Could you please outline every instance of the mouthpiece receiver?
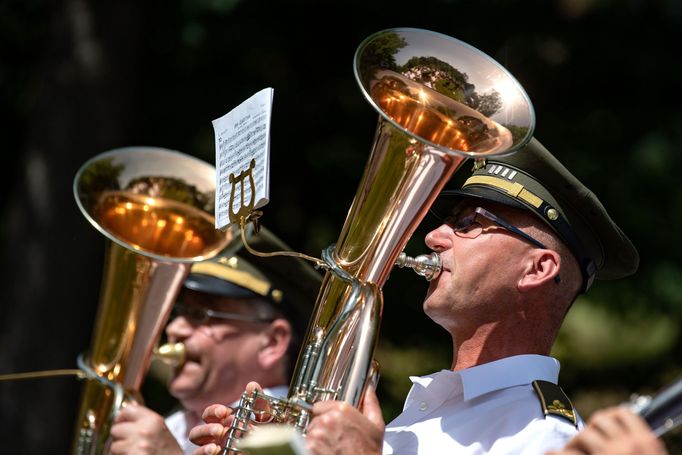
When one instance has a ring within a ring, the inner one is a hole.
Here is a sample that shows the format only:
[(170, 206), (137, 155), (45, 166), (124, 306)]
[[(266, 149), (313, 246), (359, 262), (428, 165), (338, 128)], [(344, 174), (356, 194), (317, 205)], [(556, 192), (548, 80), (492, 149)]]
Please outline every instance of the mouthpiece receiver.
[(398, 257), (395, 265), (401, 268), (408, 267), (414, 270), (414, 272), (421, 276), (424, 276), (427, 281), (430, 281), (438, 277), (442, 269), (442, 264), (440, 256), (436, 252), (420, 255), (413, 258), (402, 252)]

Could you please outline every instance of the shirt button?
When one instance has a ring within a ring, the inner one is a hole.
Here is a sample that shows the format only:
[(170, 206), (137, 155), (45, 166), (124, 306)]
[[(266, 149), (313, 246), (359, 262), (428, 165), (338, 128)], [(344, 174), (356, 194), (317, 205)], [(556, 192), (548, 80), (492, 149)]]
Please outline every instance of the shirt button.
[(428, 403), (424, 401), (421, 401), (419, 405), (419, 409), (422, 411), (424, 411), (428, 409)]

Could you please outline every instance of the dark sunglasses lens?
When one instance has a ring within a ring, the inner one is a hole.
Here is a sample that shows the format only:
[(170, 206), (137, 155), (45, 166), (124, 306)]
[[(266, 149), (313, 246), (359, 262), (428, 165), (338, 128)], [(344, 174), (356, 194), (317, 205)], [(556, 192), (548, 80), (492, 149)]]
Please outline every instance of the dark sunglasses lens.
[(465, 232), (470, 229), (475, 222), (475, 214), (471, 214), (457, 219), (453, 219), (449, 224), (455, 232)]
[(203, 321), (206, 317), (206, 313), (199, 308), (191, 306), (186, 305), (182, 303), (177, 303), (174, 307), (173, 312), (175, 317), (182, 316), (193, 321)]

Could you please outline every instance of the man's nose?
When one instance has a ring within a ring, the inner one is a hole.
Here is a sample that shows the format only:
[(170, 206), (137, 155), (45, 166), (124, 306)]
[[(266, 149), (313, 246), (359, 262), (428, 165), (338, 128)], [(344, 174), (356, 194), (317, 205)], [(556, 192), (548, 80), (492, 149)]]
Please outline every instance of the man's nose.
[(441, 252), (450, 249), (452, 246), (452, 237), (453, 235), (452, 228), (446, 224), (443, 224), (426, 234), (425, 241), (427, 247), (436, 252)]
[(187, 338), (192, 334), (194, 330), (194, 326), (189, 322), (185, 316), (180, 315), (173, 318), (167, 325), (165, 329), (166, 334), (168, 338), (169, 342), (174, 342), (181, 341)]

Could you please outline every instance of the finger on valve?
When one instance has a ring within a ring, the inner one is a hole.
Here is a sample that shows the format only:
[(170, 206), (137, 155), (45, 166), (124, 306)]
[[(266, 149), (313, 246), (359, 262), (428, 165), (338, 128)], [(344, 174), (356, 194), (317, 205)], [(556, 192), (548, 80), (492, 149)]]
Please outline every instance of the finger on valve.
[(231, 408), (220, 404), (215, 404), (206, 408), (202, 415), (204, 423), (196, 426), (189, 431), (189, 440), (196, 445), (200, 446), (205, 450), (198, 453), (213, 453), (209, 450), (215, 450), (208, 447), (210, 445), (214, 445), (221, 446), (233, 419)]
[(251, 382), (247, 384), (245, 391), (245, 396), (252, 397), (250, 398), (254, 400), (249, 402), (253, 411), (251, 418), (257, 423), (270, 423), (273, 419), (272, 408), (268, 400), (260, 397), (253, 398), (256, 393), (263, 394), (263, 390), (259, 383), (255, 382)]

